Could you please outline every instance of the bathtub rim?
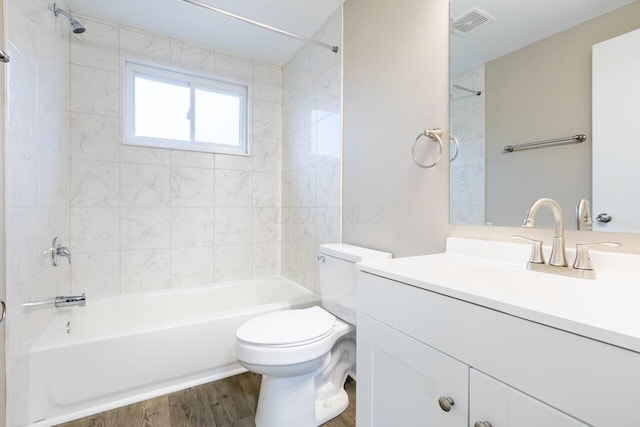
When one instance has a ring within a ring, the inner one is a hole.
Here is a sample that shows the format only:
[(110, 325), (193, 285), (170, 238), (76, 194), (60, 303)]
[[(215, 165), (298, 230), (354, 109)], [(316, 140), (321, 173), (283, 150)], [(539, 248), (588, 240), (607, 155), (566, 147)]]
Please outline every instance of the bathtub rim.
[[(168, 296), (179, 293), (194, 292), (239, 286), (260, 286), (255, 282), (266, 281), (282, 281), (297, 288), (302, 294), (294, 301), (298, 304), (291, 304), (292, 300), (286, 300), (260, 304), (255, 306), (263, 310), (268, 310), (272, 311), (300, 306), (322, 305), (320, 296), (284, 276), (270, 276), (265, 278), (247, 279), (184, 287), (139, 292), (87, 299), (87, 307), (66, 307), (58, 309), (54, 317), (32, 346), (29, 353), (35, 353), (73, 345), (80, 343), (86, 343), (97, 342), (123, 336), (129, 336), (198, 323), (215, 318), (223, 319), (245, 312), (248, 306), (183, 318), (178, 321), (169, 320), (165, 322), (155, 323), (124, 331), (118, 330), (111, 332), (104, 332), (94, 335), (90, 333), (73, 333), (73, 324), (71, 324), (71, 333), (65, 338), (65, 342), (49, 339), (53, 334), (58, 338), (58, 333), (51, 329), (59, 329), (59, 335), (63, 334), (64, 325), (69, 316), (73, 316), (75, 311), (87, 309), (96, 304), (108, 304), (115, 301), (132, 300), (149, 296)], [(66, 315), (67, 319), (61, 320)]]

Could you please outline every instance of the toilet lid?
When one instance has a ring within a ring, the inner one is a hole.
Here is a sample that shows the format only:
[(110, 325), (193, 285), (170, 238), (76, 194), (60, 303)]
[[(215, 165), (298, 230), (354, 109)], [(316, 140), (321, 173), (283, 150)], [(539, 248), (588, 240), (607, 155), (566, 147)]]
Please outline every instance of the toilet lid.
[(300, 345), (319, 340), (329, 335), (334, 330), (336, 317), (318, 306), (305, 309), (279, 311), (259, 316), (246, 322), (236, 331), (237, 339), (253, 345), (270, 346), (285, 346)]

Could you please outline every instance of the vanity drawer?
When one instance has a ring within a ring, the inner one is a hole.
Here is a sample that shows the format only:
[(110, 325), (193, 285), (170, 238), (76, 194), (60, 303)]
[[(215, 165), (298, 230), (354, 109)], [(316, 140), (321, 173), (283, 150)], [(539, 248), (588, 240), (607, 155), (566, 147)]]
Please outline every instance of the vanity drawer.
[(360, 311), (464, 363), (589, 424), (606, 427), (638, 425), (640, 418), (640, 354), (463, 301), (367, 273), (359, 271), (358, 290)]

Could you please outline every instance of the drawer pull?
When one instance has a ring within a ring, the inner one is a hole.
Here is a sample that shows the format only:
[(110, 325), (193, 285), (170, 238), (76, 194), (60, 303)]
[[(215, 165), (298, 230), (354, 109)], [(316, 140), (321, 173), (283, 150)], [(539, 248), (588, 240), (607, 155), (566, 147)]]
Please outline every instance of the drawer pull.
[(485, 421), (477, 421), (474, 423), (474, 427), (492, 427), (492, 426), (489, 422)]
[(451, 407), (455, 404), (453, 399), (450, 397), (445, 396), (441, 396), (438, 400), (438, 403), (441, 409), (446, 412), (450, 412), (451, 411)]

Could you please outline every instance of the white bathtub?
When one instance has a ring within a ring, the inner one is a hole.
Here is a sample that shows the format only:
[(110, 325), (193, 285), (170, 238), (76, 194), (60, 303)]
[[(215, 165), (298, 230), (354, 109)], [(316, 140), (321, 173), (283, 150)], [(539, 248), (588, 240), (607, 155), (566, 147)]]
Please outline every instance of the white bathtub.
[(31, 351), (30, 418), (35, 426), (49, 426), (243, 372), (234, 355), (235, 331), (247, 319), (269, 311), (310, 306), (318, 303), (318, 296), (285, 278), (273, 277), (198, 287), (97, 299), (88, 298), (86, 307), (62, 308), (52, 323), (38, 340)]

